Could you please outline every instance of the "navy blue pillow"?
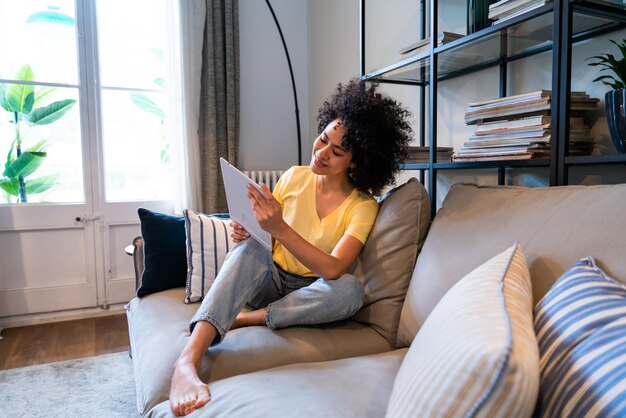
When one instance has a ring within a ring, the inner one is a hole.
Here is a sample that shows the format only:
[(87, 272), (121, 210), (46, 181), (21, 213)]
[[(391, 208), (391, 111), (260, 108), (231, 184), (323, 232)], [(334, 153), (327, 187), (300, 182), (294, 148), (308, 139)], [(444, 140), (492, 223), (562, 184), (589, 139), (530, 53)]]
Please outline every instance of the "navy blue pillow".
[(144, 270), (141, 278), (141, 282), (136, 295), (140, 298), (149, 294), (176, 287), (185, 287), (187, 273), (185, 221), (183, 217), (173, 216), (154, 212), (144, 208), (139, 208), (138, 213), (141, 224), (141, 232), (144, 242)]

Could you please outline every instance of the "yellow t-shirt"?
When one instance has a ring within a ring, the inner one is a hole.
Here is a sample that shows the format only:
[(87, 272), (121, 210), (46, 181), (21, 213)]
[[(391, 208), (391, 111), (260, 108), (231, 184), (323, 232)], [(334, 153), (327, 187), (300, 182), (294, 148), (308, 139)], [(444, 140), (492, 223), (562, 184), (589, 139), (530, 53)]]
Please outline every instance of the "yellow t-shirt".
[[(273, 192), (274, 197), (282, 206), (284, 220), (301, 236), (310, 243), (325, 252), (331, 253), (335, 246), (344, 234), (348, 234), (365, 243), (378, 213), (378, 204), (373, 198), (355, 189), (344, 201), (340, 206), (327, 216), (320, 220), (316, 210), (316, 183), (317, 175), (312, 172), (308, 166), (296, 166), (285, 172), (278, 182)], [(290, 273), (303, 276), (315, 276), (315, 274), (302, 264), (275, 239), (273, 247), (273, 259), (281, 268)]]

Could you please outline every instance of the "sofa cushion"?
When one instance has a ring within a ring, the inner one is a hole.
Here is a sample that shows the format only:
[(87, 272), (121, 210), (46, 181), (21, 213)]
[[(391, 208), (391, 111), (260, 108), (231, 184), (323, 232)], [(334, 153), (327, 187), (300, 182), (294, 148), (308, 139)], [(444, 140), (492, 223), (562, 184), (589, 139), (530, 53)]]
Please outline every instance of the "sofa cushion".
[[(382, 417), (385, 413), (394, 378), (407, 349), (400, 349), (385, 353), (325, 362), (290, 365), (233, 377), (215, 382), (210, 385), (211, 401), (188, 417), (279, 417), (283, 418), (320, 417), (373, 417)], [(173, 417), (168, 400), (151, 410), (150, 418)]]
[(539, 359), (532, 318), (532, 292), (528, 267), (517, 244), (481, 265), (455, 284), (437, 304), (414, 339), (396, 377), (386, 417), (429, 417), (474, 416), (531, 417), (539, 387)]
[(448, 289), (468, 272), (512, 242), (520, 242), (529, 265), (535, 302), (539, 301), (558, 277), (569, 267), (572, 261), (591, 253), (596, 254), (599, 265), (610, 275), (624, 280), (626, 276), (626, 258), (623, 250), (626, 246), (626, 217), (623, 213), (626, 200), (626, 185), (574, 186), (531, 188), (508, 186), (482, 186), (459, 184), (451, 188), (436, 216), (418, 259), (403, 308), (398, 334), (398, 346), (409, 345), (421, 325), (435, 305)]
[[(294, 363), (324, 361), (389, 351), (394, 347), (371, 327), (352, 321), (343, 321), (338, 323), (322, 326), (292, 327), (279, 330), (272, 330), (266, 327), (258, 326), (236, 329), (229, 332), (222, 343), (209, 349), (203, 360), (200, 375), (204, 381), (213, 381), (241, 374)], [(150, 411), (154, 406), (168, 398), (173, 365), (185, 345), (188, 335), (188, 322), (199, 306), (183, 303), (184, 287), (152, 294), (141, 299), (135, 298), (127, 305), (129, 332), (138, 396), (138, 409), (143, 413)]]
[(541, 374), (541, 389), (540, 393), (541, 417), (595, 416), (626, 416), (626, 317), (626, 289), (624, 285), (607, 276), (595, 263), (593, 258), (587, 257), (580, 260), (561, 276), (535, 308), (535, 329), (539, 343)]
[(146, 295), (168, 289), (185, 286), (187, 266), (185, 251), (185, 229), (183, 217), (173, 216), (155, 212), (144, 208), (138, 208), (138, 214), (141, 225), (141, 231), (143, 239), (143, 246), (144, 266), (137, 291), (137, 296), (142, 297)]
[(412, 178), (404, 184), (387, 193), (381, 200), (378, 215), (369, 237), (357, 261), (354, 274), (362, 279), (365, 287), (365, 297), (364, 306), (352, 319), (369, 324), (392, 343), (395, 343), (400, 314), (417, 255), (422, 246), (430, 224), (430, 213), (427, 191), (417, 179)]
[(185, 303), (194, 303), (202, 300), (212, 285), (218, 272), (221, 267), (228, 252), (235, 244), (231, 239), (232, 229), (230, 225), (230, 220), (214, 216), (210, 216), (185, 209), (183, 215), (185, 221), (187, 262), (187, 277), (185, 297)]

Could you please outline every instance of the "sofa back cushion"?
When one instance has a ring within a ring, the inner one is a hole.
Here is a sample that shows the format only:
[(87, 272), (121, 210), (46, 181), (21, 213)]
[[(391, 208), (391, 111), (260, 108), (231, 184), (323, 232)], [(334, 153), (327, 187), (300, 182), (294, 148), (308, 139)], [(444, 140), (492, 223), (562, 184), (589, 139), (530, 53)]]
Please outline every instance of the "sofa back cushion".
[(534, 303), (538, 302), (560, 275), (576, 260), (588, 255), (594, 256), (598, 265), (614, 278), (626, 278), (626, 258), (623, 253), (626, 246), (626, 217), (624, 211), (626, 200), (626, 185), (576, 186), (533, 188), (506, 186), (482, 186), (458, 184), (451, 188), (435, 218), (416, 264), (402, 312), (398, 334), (398, 346), (408, 346), (433, 308), (450, 287), (466, 274), (500, 249), (515, 241), (519, 242), (528, 262), (533, 288)]
[(365, 287), (365, 299), (363, 307), (352, 319), (371, 325), (392, 344), (395, 344), (400, 314), (417, 255), (421, 249), (430, 225), (430, 212), (427, 192), (421, 183), (415, 178), (411, 178), (405, 183), (392, 190), (381, 199), (379, 211), (369, 237), (355, 265), (354, 274), (361, 279)]

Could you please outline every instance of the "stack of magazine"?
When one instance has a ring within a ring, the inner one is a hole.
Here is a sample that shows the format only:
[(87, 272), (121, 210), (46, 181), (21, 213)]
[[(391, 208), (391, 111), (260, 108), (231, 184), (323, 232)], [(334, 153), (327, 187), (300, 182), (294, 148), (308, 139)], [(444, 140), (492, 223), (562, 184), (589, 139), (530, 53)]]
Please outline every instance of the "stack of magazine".
[[(428, 163), (429, 161), (430, 147), (426, 146), (408, 146), (407, 149), (407, 156), (405, 160), (404, 159), (404, 164), (411, 164)], [(437, 147), (436, 150), (437, 150), (436, 155), (437, 162), (450, 162), (453, 152), (453, 147)]]
[(549, 2), (551, 0), (501, 0), (489, 5), (488, 19), (494, 20), (494, 24), (507, 20), (542, 6)]
[[(551, 124), (550, 108), (551, 104), (551, 93), (548, 89), (534, 92), (479, 102), (470, 103), (465, 115), (466, 124), (477, 124), (476, 131), (453, 157), (453, 161), (478, 161), (526, 159), (546, 157), (550, 156)], [(597, 109), (599, 99), (591, 98), (584, 92), (572, 92), (570, 103), (569, 155), (589, 155), (593, 149), (593, 142), (590, 129), (584, 122), (584, 112)]]

